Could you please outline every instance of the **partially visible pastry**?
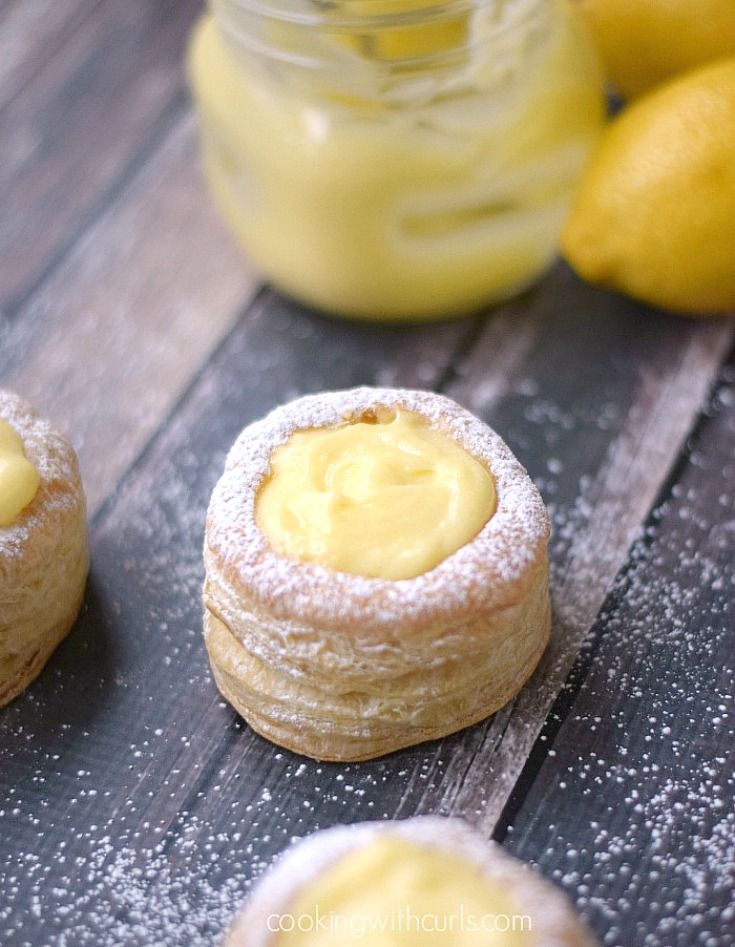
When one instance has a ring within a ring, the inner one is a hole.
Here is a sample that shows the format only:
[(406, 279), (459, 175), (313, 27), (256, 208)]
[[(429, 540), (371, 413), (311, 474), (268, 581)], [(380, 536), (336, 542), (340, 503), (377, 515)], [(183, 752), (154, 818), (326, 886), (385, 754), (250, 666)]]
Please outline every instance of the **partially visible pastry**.
[(204, 633), (215, 679), (222, 693), (257, 731), (278, 744), (320, 760), (361, 760), (445, 735), (485, 718), (513, 697), (533, 671), (547, 643), (550, 623), (547, 551), (549, 519), (541, 497), (522, 466), (497, 434), (450, 399), (425, 391), (361, 388), (308, 396), (281, 407), (243, 431), (231, 451), (208, 508), (205, 540)]
[(87, 542), (85, 501), (76, 455), (68, 442), (26, 402), (11, 392), (0, 390), (0, 706), (5, 705), (24, 690), (40, 672), (53, 650), (72, 627), (81, 606), (89, 563)]
[(592, 947), (596, 942), (561, 892), (493, 842), (489, 843), (459, 820), (425, 816), (398, 822), (366, 823), (318, 832), (288, 850), (255, 888), (250, 899), (229, 930), (224, 947), (344, 947), (352, 943), (367, 947)]

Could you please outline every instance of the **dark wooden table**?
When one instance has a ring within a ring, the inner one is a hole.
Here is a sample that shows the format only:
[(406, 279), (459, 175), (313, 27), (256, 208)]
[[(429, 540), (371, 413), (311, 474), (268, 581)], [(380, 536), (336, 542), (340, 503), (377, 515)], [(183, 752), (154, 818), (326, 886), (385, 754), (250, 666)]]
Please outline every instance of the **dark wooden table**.
[[(86, 605), (77, 627), (30, 690), (0, 714), (0, 942), (5, 946), (213, 945), (250, 881), (292, 838), (335, 823), (437, 812), (462, 816), (566, 888), (605, 945), (620, 947), (728, 947), (735, 942), (734, 716), (735, 370), (732, 321), (681, 320), (584, 286), (561, 265), (523, 298), (479, 317), (449, 324), (395, 329), (326, 320), (259, 286), (215, 216), (197, 169), (195, 130), (181, 69), (182, 50), (199, 2), (185, 0), (3, 0), (0, 11), (0, 383), (30, 398), (72, 436), (81, 456), (90, 503), (93, 564)], [(360, 383), (397, 384), (442, 389), (498, 428), (535, 477), (553, 513), (554, 638), (541, 666), (517, 700), (486, 722), (447, 739), (364, 764), (320, 765), (281, 751), (253, 734), (218, 697), (209, 673), (200, 634), (201, 539), (205, 506), (229, 445), (244, 424), (299, 393)]]

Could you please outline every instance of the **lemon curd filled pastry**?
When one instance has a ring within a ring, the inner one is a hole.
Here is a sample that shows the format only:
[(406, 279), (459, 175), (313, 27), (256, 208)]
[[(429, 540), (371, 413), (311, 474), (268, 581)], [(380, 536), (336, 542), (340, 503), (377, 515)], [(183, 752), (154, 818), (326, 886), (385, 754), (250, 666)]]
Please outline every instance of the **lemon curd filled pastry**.
[(88, 568), (85, 501), (75, 453), (67, 441), (27, 403), (13, 393), (0, 390), (0, 706), (6, 704), (24, 690), (40, 672), (53, 650), (73, 625), (81, 605)]
[(536, 666), (548, 639), (550, 620), (547, 551), (549, 520), (543, 501), (522, 466), (497, 434), (450, 399), (430, 392), (366, 388), (304, 396), (244, 429), (232, 448), (208, 509), (205, 539), (204, 634), (216, 682), (222, 693), (258, 732), (280, 745), (321, 760), (360, 760), (448, 734), (488, 716), (515, 695)]
[(352, 942), (367, 947), (594, 947), (595, 942), (562, 893), (494, 843), (487, 843), (460, 820), (424, 816), (399, 822), (367, 823), (321, 831), (296, 844), (257, 885), (252, 896), (229, 930), (224, 947), (341, 947)]

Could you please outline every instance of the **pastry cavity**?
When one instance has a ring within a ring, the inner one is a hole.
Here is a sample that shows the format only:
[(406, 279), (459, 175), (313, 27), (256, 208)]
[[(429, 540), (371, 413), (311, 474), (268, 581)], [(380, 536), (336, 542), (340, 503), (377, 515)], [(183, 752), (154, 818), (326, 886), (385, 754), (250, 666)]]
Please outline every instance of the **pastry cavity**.
[(258, 884), (228, 933), (224, 947), (342, 947), (354, 941), (369, 947), (519, 947), (595, 947), (595, 941), (561, 891), (458, 820), (424, 816), (397, 822), (372, 822), (320, 831), (292, 846)]
[[(280, 408), (244, 430), (233, 447), (211, 499), (205, 533), (204, 636), (218, 688), (255, 730), (277, 743), (315, 758), (341, 760), (367, 759), (408, 745), (446, 735), (484, 718), (513, 697), (535, 668), (548, 640), (550, 621), (547, 550), (549, 519), (541, 497), (521, 465), (496, 433), (453, 401), (434, 393), (396, 389), (362, 388), (305, 397)], [(496, 508), (474, 536), (429, 570), (410, 578), (365, 577), (285, 556), (274, 549), (256, 520), (256, 500), (272, 472), (272, 456), (299, 431), (335, 428), (382, 411), (416, 414), (427, 427), (458, 445), (493, 476)]]
[(350, 419), (337, 426), (296, 431), (270, 458), (270, 471), (256, 497), (256, 519), (272, 548), (282, 556), (313, 562), (334, 570), (369, 577), (404, 580), (425, 573), (473, 538), (490, 518), (495, 506), (495, 484), (489, 471), (451, 437), (427, 424), (418, 413), (382, 408)]
[(25, 456), (22, 439), (11, 425), (0, 419), (0, 527), (9, 527), (31, 502), (37, 493), (40, 482), (40, 476), (38, 470)]
[[(72, 627), (81, 606), (89, 563), (86, 527), (86, 506), (76, 455), (67, 441), (27, 403), (11, 392), (0, 390), (0, 423), (4, 425), (0, 437), (7, 436), (7, 428), (11, 428), (12, 436), (1, 441), (16, 449), (19, 438), (24, 457), (37, 474), (38, 480), (32, 496), (7, 522), (0, 523), (0, 707), (23, 691), (40, 672), (53, 650)], [(26, 481), (26, 497), (31, 489)]]

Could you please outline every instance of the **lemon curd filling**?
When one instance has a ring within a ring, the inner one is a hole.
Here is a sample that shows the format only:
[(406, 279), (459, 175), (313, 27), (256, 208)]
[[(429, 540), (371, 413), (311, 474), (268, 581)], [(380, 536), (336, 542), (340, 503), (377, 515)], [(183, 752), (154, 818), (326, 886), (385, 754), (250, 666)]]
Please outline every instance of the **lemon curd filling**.
[(395, 837), (386, 836), (378, 839), (343, 858), (320, 878), (308, 885), (285, 915), (270, 916), (267, 922), (272, 929), (279, 932), (275, 940), (277, 947), (339, 947), (354, 942), (366, 947), (522, 947), (532, 943), (531, 918), (520, 913), (506, 889), (488, 880), (478, 866), (459, 856)]
[(376, 413), (339, 426), (298, 431), (271, 454), (270, 471), (256, 498), (256, 521), (275, 551), (287, 557), (320, 564), (337, 571), (395, 580), (413, 577), (427, 572), (474, 537), (494, 513), (496, 500), (494, 479), (488, 470), (449, 436), (430, 427), (421, 416), (411, 411), (379, 409)]
[(0, 527), (7, 527), (13, 524), (17, 517), (34, 498), (37, 492), (40, 482), (39, 472), (25, 456), (22, 439), (7, 422), (0, 420)]

